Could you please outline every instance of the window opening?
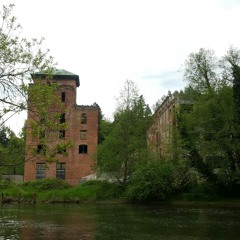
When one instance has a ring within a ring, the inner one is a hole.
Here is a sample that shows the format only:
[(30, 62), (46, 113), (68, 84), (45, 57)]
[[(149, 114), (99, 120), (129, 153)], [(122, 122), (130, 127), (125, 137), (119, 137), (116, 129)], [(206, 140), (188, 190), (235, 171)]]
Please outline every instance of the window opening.
[(45, 178), (45, 174), (46, 164), (44, 163), (37, 163), (36, 166), (36, 180), (39, 180)]
[(59, 133), (59, 139), (65, 139), (65, 130), (60, 130)]
[(88, 146), (84, 144), (80, 145), (79, 146), (79, 154), (84, 154), (88, 152)]
[(45, 154), (46, 153), (46, 149), (45, 145), (41, 144), (38, 144), (37, 147), (36, 151), (39, 155), (40, 153)]
[(66, 164), (64, 163), (57, 163), (56, 166), (56, 178), (60, 179), (65, 180), (65, 175), (66, 171), (65, 173), (66, 168)]
[(65, 102), (65, 94), (66, 96), (65, 92), (62, 92), (61, 94), (61, 98), (62, 102)]
[(82, 140), (86, 140), (87, 138), (87, 130), (80, 130), (80, 139)]
[(87, 124), (87, 114), (86, 113), (82, 113), (81, 116), (81, 124)]
[(65, 123), (66, 119), (65, 120), (65, 115), (67, 114), (63, 113), (60, 115), (60, 124), (61, 124)]

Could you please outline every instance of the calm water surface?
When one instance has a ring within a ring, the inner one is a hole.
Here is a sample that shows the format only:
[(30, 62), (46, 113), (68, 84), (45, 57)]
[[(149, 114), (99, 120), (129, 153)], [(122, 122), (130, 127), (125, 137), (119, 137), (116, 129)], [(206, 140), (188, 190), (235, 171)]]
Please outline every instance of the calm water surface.
[(16, 240), (21, 239), (25, 240), (29, 239), (40, 240), (57, 240), (61, 239), (72, 240), (76, 239), (87, 240), (109, 240), (130, 240), (134, 239), (139, 240), (153, 240), (157, 239), (162, 240), (176, 240), (180, 239), (187, 240), (203, 240), (216, 239), (231, 240), (240, 239), (240, 208), (209, 208), (173, 206), (138, 206), (102, 204), (88, 204), (78, 205), (71, 204), (63, 205), (59, 204), (55, 205), (14, 205), (0, 205), (0, 240)]

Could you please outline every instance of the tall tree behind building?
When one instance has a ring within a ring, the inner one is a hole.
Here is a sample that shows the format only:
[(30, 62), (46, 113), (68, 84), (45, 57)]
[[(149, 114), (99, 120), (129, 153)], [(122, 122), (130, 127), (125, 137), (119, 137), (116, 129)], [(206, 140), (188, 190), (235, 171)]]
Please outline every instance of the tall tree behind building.
[(149, 106), (145, 102), (143, 96), (138, 96), (138, 90), (134, 82), (127, 80), (123, 88), (120, 92), (120, 96), (118, 99), (118, 105), (111, 128), (111, 130), (109, 134), (101, 145), (99, 145), (98, 152), (98, 160), (100, 172), (104, 173), (113, 179), (118, 181), (123, 184), (126, 184), (139, 164), (146, 160), (146, 151), (147, 147), (146, 136), (146, 130), (147, 130), (151, 113)]

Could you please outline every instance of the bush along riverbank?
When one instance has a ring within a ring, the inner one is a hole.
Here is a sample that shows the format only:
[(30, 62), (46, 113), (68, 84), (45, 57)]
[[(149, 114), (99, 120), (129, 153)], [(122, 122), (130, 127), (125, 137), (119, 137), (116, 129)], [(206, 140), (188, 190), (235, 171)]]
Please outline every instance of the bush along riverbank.
[(171, 194), (166, 185), (162, 186), (160, 185), (147, 186), (147, 181), (145, 186), (141, 185), (134, 188), (133, 185), (123, 186), (118, 184), (105, 181), (88, 181), (80, 184), (74, 187), (69, 185), (66, 181), (58, 179), (43, 179), (19, 184), (15, 184), (5, 180), (0, 180), (0, 190), (1, 198), (0, 200), (2, 204), (9, 203), (76, 203), (91, 202), (95, 203), (100, 202), (131, 203), (176, 203), (180, 204), (191, 203), (201, 203), (229, 205), (234, 204), (240, 206), (240, 198), (236, 197), (228, 197), (221, 194), (214, 188), (209, 185), (199, 185), (192, 188), (187, 191), (180, 193)]

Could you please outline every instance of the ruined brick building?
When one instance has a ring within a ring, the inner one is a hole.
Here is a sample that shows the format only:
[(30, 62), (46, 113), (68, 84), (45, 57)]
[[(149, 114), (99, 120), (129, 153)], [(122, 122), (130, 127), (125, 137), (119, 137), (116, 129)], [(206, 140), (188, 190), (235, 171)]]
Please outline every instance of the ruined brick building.
[(67, 154), (58, 156), (58, 161), (48, 164), (43, 156), (34, 155), (34, 149), (37, 151), (43, 147), (38, 140), (33, 137), (33, 132), (32, 123), (34, 119), (34, 112), (28, 111), (26, 139), (26, 152), (24, 172), (24, 181), (28, 181), (46, 178), (57, 178), (64, 179), (72, 185), (77, 185), (86, 177), (95, 173), (94, 166), (94, 156), (96, 152), (98, 139), (98, 108), (95, 106), (76, 105), (77, 89), (80, 85), (79, 76), (64, 70), (56, 70), (49, 79), (45, 74), (37, 73), (32, 75), (33, 80), (36, 78), (41, 79), (46, 84), (56, 83), (58, 86), (56, 92), (63, 106), (63, 111), (61, 115), (60, 121), (66, 122), (68, 128), (56, 131), (55, 135), (52, 135), (49, 141), (54, 143), (63, 142), (69, 140), (73, 141), (73, 147), (69, 148)]
[(149, 129), (148, 128), (147, 137), (148, 145), (152, 151), (156, 153), (161, 156), (166, 156), (168, 148), (172, 141), (173, 137), (173, 127), (177, 125), (176, 119), (176, 115), (182, 107), (187, 105), (190, 106), (190, 102), (186, 96), (182, 93), (176, 91), (172, 94), (169, 94), (164, 100), (161, 105), (157, 108), (153, 116), (153, 122)]

